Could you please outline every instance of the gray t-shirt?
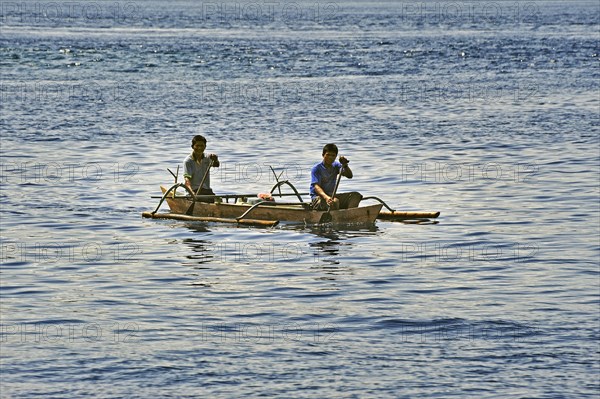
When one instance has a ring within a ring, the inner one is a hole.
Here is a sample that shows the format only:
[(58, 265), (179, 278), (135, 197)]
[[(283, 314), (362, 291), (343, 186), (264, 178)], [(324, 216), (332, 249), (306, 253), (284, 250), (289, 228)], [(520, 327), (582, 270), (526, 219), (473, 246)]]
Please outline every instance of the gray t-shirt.
[[(195, 161), (191, 154), (185, 158), (184, 163), (184, 178), (189, 178), (191, 181), (192, 188), (194, 191), (198, 189), (198, 187), (202, 181), (204, 175), (210, 164), (210, 157), (205, 156), (198, 162)], [(210, 172), (206, 178), (203, 184), (203, 189), (210, 189)]]

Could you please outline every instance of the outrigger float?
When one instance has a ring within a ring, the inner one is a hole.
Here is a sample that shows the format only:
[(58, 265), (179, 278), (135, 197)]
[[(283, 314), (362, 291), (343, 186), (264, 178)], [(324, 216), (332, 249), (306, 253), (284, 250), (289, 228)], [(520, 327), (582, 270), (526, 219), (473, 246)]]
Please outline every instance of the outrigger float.
[[(441, 212), (400, 212), (391, 208), (383, 201), (376, 197), (364, 197), (362, 201), (375, 200), (379, 203), (346, 209), (321, 211), (311, 209), (310, 204), (303, 201), (302, 196), (308, 193), (299, 193), (289, 181), (285, 180), (274, 185), (269, 194), (237, 194), (215, 195), (196, 195), (192, 192), (182, 183), (176, 183), (168, 189), (161, 185), (162, 197), (153, 197), (161, 200), (154, 211), (141, 213), (143, 217), (158, 219), (171, 219), (189, 221), (216, 222), (269, 227), (275, 226), (280, 222), (285, 222), (309, 224), (321, 224), (325, 223), (340, 224), (373, 224), (377, 219), (410, 223), (425, 223), (438, 217)], [(285, 196), (295, 196), (299, 202), (276, 202), (273, 197), (281, 198)], [(171, 213), (156, 213), (165, 200), (170, 208)], [(285, 184), (290, 186), (295, 193), (281, 193), (280, 187)], [(177, 188), (183, 188), (188, 195), (176, 195)], [(388, 211), (380, 211), (385, 206)], [(273, 194), (277, 188), (279, 194)]]

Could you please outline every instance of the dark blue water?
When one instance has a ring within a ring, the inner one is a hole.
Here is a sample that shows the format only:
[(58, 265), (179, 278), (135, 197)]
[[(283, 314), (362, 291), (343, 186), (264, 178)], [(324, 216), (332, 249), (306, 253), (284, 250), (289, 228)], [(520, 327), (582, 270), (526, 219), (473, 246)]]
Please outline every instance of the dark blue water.
[[(595, 398), (598, 393), (600, 252), (599, 39), (600, 6), (595, 1), (451, 2), (88, 2), (0, 2), (1, 264), (0, 397), (101, 397), (486, 398)], [(379, 196), (399, 210), (441, 211), (439, 224), (404, 224), (379, 221), (372, 227), (341, 228), (280, 225), (272, 229), (141, 219), (141, 212), (155, 208), (160, 185), (174, 182), (166, 168), (174, 171), (188, 153), (191, 136), (201, 133), (208, 137), (208, 151), (218, 153), (222, 164), (211, 176), (216, 193), (267, 192), (275, 182), (269, 165), (306, 192), (311, 165), (318, 161), (323, 143), (336, 142), (353, 167), (355, 179), (342, 181), (340, 190)]]

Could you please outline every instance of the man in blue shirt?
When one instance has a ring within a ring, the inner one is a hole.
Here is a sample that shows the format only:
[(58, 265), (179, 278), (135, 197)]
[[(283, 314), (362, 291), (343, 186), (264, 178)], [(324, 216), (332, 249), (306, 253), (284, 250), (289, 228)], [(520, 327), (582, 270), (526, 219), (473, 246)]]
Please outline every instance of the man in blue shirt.
[(342, 156), (337, 162), (338, 149), (336, 145), (331, 143), (324, 145), (322, 153), (323, 161), (315, 164), (311, 170), (311, 177), (310, 192), (312, 203), (312, 208), (318, 210), (327, 210), (329, 206), (333, 210), (357, 207), (363, 197), (359, 192), (352, 192), (340, 194), (335, 193), (335, 199), (333, 196), (338, 175), (341, 168), (341, 175), (351, 179), (353, 175), (352, 171), (348, 165), (349, 160)]

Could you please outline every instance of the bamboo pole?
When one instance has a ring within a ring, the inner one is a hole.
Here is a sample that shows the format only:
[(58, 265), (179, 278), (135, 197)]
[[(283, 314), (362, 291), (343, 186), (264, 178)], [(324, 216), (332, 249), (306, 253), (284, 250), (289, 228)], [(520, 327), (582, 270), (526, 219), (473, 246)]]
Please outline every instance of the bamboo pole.
[(280, 221), (274, 221), (250, 219), (237, 220), (228, 218), (206, 217), (200, 217), (180, 214), (166, 213), (159, 213), (143, 212), (142, 215), (144, 218), (161, 219), (169, 219), (187, 221), (214, 222), (234, 224), (268, 227), (275, 227)]
[(409, 211), (401, 212), (397, 211), (391, 212), (384, 212), (379, 212), (377, 219), (385, 220), (398, 221), (405, 220), (424, 219), (428, 219), (437, 218), (440, 214), (440, 212), (413, 212)]

